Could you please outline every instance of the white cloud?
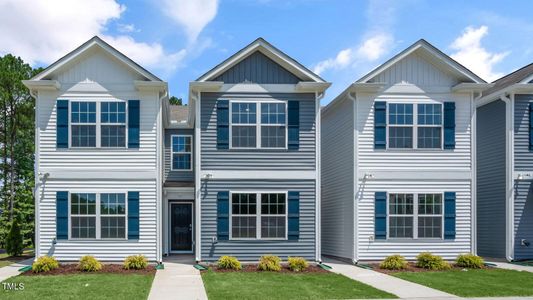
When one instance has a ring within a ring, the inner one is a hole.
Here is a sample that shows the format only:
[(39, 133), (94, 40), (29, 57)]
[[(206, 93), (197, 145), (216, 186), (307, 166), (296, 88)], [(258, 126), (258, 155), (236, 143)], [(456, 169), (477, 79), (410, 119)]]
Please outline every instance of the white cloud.
[(180, 25), (184, 26), (190, 42), (195, 42), (198, 36), (201, 32), (216, 16), (218, 9), (218, 0), (165, 0), (162, 6), (163, 12), (165, 13)]
[(505, 52), (495, 53), (489, 51), (481, 45), (481, 41), (488, 33), (488, 26), (480, 26), (479, 28), (467, 27), (463, 32), (449, 47), (457, 52), (451, 53), (451, 57), (471, 70), (485, 80), (492, 81), (502, 76), (503, 74), (493, 70), (494, 66), (505, 58), (510, 52)]
[(118, 24), (117, 25), (117, 29), (119, 32), (126, 33), (136, 32), (140, 32), (140, 30), (136, 28), (134, 24), (124, 24), (120, 23)]
[(53, 0), (43, 1), (21, 0), (0, 0), (0, 53), (11, 53), (21, 57), (27, 62), (33, 65), (37, 63), (48, 64), (61, 57), (95, 35), (99, 35), (119, 50), (145, 67), (163, 70), (171, 70), (178, 66), (180, 60), (184, 55), (183, 50), (175, 53), (166, 53), (160, 43), (145, 43), (139, 42), (128, 36), (124, 35), (113, 36), (106, 34), (106, 26), (111, 20), (119, 20), (126, 7), (113, 0)]

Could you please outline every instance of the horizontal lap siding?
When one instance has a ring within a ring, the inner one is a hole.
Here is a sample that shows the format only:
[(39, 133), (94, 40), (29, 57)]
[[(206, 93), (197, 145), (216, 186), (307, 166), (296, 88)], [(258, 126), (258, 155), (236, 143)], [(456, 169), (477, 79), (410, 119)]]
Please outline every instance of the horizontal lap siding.
[[(202, 201), (201, 212), (201, 226), (202, 230), (201, 245), (202, 261), (213, 261), (224, 255), (235, 255), (239, 260), (250, 261), (258, 260), (260, 256), (267, 254), (277, 255), (285, 259), (289, 256), (301, 256), (309, 260), (315, 260), (315, 180), (286, 180), (282, 181), (265, 179), (261, 180), (212, 180), (202, 183), (201, 197)], [(266, 240), (246, 241), (219, 241), (213, 244), (213, 239), (217, 237), (217, 192), (222, 191), (233, 191), (238, 191), (248, 190), (252, 192), (259, 191), (277, 191), (284, 190), (300, 192), (300, 235), (298, 241), (270, 241)]]
[(533, 94), (525, 94), (521, 95), (515, 95), (514, 114), (514, 137), (515, 171), (533, 171), (533, 151), (529, 151), (529, 103), (533, 101)]
[[(515, 234), (514, 251), (514, 260), (533, 259), (533, 192), (531, 184), (533, 182), (529, 180), (527, 181), (516, 181), (516, 189), (514, 203), (514, 207), (515, 211), (514, 216), (514, 220), (515, 224), (514, 229)], [(521, 244), (521, 239), (524, 239), (530, 243), (529, 247)]]
[[(203, 170), (315, 170), (316, 137), (315, 114), (315, 94), (228, 94), (202, 93), (201, 97), (201, 166)], [(243, 150), (217, 150), (217, 132), (216, 99), (245, 100), (252, 100), (273, 99), (286, 101), (291, 100), (300, 101), (300, 129), (299, 150), (267, 150), (263, 149)]]
[[(98, 260), (113, 261), (122, 261), (127, 255), (143, 254), (151, 261), (156, 261), (156, 179), (148, 181), (102, 181), (96, 180), (74, 181), (65, 181), (47, 180), (40, 202), (40, 214), (38, 218), (40, 225), (40, 250), (42, 255), (52, 255), (62, 261), (74, 261), (85, 255), (94, 255)], [(51, 244), (56, 235), (56, 191), (70, 191), (99, 193), (103, 190), (115, 192), (139, 191), (140, 239), (132, 241), (116, 241), (95, 240), (89, 241), (59, 240), (55, 246)]]
[(164, 146), (164, 181), (194, 181), (194, 171), (181, 171), (171, 170), (172, 158), (172, 146), (171, 135), (189, 135), (193, 137), (192, 144), (192, 150), (191, 148), (193, 159), (192, 157), (191, 165), (194, 169), (194, 129), (165, 129)]
[[(381, 181), (377, 179), (370, 179), (361, 187), (362, 195), (358, 200), (358, 254), (360, 260), (380, 260), (389, 255), (398, 254), (402, 255), (409, 259), (414, 259), (420, 252), (427, 251), (440, 255), (447, 259), (455, 259), (458, 254), (471, 252), (471, 188), (470, 183), (461, 181), (438, 181), (426, 180), (422, 181), (402, 180)], [(398, 241), (371, 240), (374, 235), (374, 210), (375, 194), (379, 191), (407, 193), (442, 192), (447, 191), (456, 192), (456, 240), (420, 241), (416, 240)]]
[(322, 225), (321, 238), (322, 254), (329, 255), (347, 258), (353, 258), (354, 236), (354, 202), (353, 198), (354, 180), (354, 130), (353, 101), (346, 100), (337, 106), (331, 108), (327, 111), (322, 113), (322, 149), (321, 154), (322, 158), (321, 167), (322, 189), (321, 207)]

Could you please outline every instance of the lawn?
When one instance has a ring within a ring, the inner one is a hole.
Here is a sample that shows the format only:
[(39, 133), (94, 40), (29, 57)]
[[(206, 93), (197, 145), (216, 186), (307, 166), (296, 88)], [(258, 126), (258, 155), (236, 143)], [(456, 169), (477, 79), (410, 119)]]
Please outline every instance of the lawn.
[(21, 255), (23, 256), (18, 256), (16, 257), (10, 256), (6, 253), (0, 253), (0, 268), (11, 264), (19, 261), (27, 259), (33, 257), (33, 250), (27, 250)]
[(130, 300), (139, 299), (147, 299), (154, 276), (150, 275), (128, 274), (83, 274), (79, 275), (59, 275), (37, 276), (18, 276), (7, 279), (4, 283), (24, 283), (24, 289), (17, 291), (7, 291), (0, 287), (0, 299), (88, 299), (92, 300), (103, 299), (126, 299)]
[(533, 278), (533, 273), (499, 269), (485, 269), (481, 270), (471, 270), (465, 271), (457, 270), (437, 272), (421, 272), (417, 273), (411, 272), (405, 272), (395, 273), (394, 276), (462, 297), (493, 297), (516, 296), (533, 296)]
[(229, 272), (227, 273), (210, 271), (202, 273), (202, 276), (209, 300), (226, 299), (327, 299), (382, 298), (397, 298), (397, 297), (359, 282), (352, 280), (347, 277), (333, 273), (303, 273), (299, 274), (264, 272)]

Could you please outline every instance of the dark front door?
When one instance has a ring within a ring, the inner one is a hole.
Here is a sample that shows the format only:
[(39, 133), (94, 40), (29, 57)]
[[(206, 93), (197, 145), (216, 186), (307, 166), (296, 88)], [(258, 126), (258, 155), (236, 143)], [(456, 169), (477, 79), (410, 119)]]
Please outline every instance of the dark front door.
[(170, 248), (171, 252), (179, 252), (192, 251), (192, 203), (170, 203)]

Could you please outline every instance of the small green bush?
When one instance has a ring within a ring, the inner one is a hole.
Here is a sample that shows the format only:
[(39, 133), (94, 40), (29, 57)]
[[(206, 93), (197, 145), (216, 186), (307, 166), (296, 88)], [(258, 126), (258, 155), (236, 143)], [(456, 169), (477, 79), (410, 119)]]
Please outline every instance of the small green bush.
[(462, 254), (457, 257), (456, 261), (456, 265), (460, 267), (469, 268), (479, 269), (483, 267), (484, 265), (484, 260), (480, 257), (476, 255), (472, 254)]
[(288, 266), (290, 270), (297, 272), (305, 270), (308, 266), (308, 263), (304, 258), (300, 257), (289, 257), (288, 260)]
[(400, 255), (392, 255), (387, 257), (380, 263), (380, 267), (381, 269), (392, 270), (402, 270), (406, 268), (408, 264), (404, 257)]
[(262, 271), (276, 271), (276, 272), (281, 270), (281, 260), (278, 256), (270, 255), (265, 255), (261, 257), (259, 262), (258, 269)]
[(5, 249), (7, 253), (8, 254), (12, 256), (20, 256), (23, 252), (23, 237), (21, 233), (21, 231), (18, 220), (15, 218), (12, 222), (10, 228), (10, 229), (6, 238), (6, 244)]
[(218, 268), (222, 269), (241, 270), (242, 268), (241, 264), (237, 258), (232, 256), (221, 256), (218, 261), (217, 264)]
[(89, 272), (91, 272), (98, 271), (102, 269), (102, 265), (94, 256), (86, 255), (81, 258), (78, 265), (78, 269), (82, 271)]
[(47, 272), (57, 268), (59, 267), (59, 263), (58, 262), (54, 257), (46, 256), (42, 256), (38, 258), (37, 258), (33, 264), (32, 267), (32, 271), (35, 273)]
[(416, 266), (418, 267), (427, 269), (432, 270), (446, 270), (451, 268), (450, 264), (447, 262), (441, 257), (433, 254), (429, 252), (421, 252), (417, 257), (417, 261)]
[(139, 270), (144, 269), (148, 266), (148, 262), (147, 258), (143, 255), (132, 255), (125, 258), (123, 265), (124, 269), (128, 270), (130, 269), (134, 269)]

